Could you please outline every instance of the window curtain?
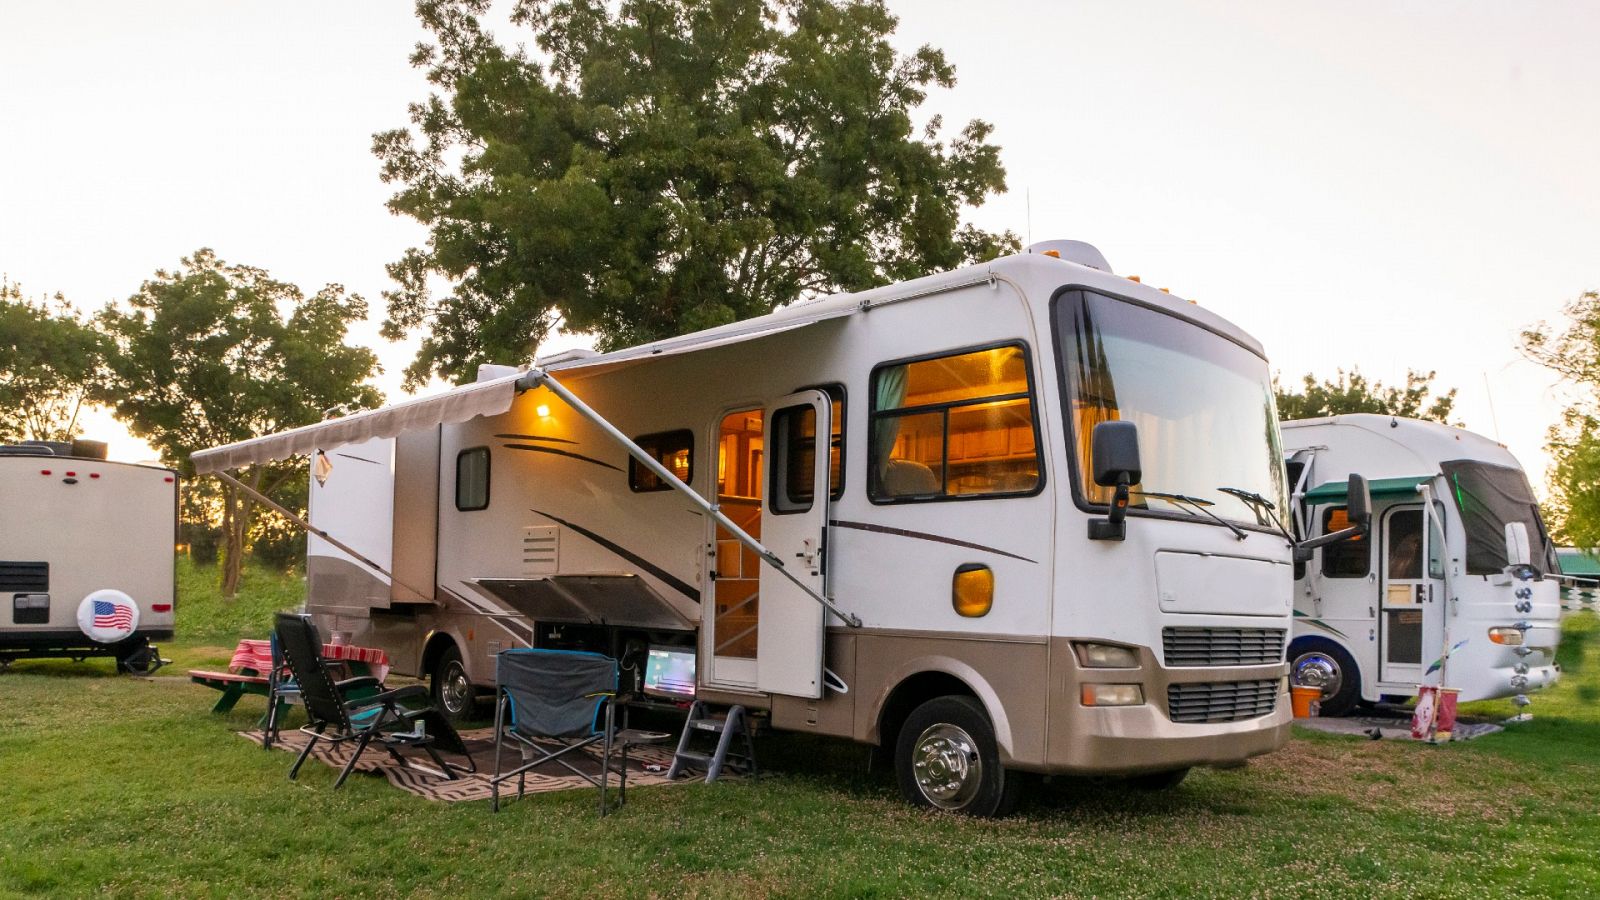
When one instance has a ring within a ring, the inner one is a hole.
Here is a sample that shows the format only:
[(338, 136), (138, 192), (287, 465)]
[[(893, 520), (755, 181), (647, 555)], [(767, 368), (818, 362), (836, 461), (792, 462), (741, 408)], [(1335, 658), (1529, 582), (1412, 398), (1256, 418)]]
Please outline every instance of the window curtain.
[[(873, 408), (874, 412), (897, 409), (904, 405), (906, 395), (907, 367), (902, 365), (881, 370), (877, 375)], [(879, 485), (883, 484), (889, 466), (890, 456), (898, 436), (900, 425), (899, 416), (876, 416), (872, 425), (873, 452), (876, 463), (875, 476)]]

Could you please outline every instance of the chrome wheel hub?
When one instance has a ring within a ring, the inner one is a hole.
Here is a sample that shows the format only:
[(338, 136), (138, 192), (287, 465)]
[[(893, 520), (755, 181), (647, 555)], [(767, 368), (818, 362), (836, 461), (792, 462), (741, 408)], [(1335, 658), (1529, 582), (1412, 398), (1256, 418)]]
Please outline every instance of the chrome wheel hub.
[(982, 761), (975, 742), (969, 734), (959, 727), (948, 723), (941, 723), (928, 727), (917, 739), (913, 755), (914, 775), (922, 795), (933, 805), (945, 809), (959, 809), (969, 803), (979, 790), (982, 777)]
[(441, 697), (446, 708), (453, 713), (458, 713), (465, 709), (470, 698), (472, 688), (462, 665), (452, 663), (446, 670), (441, 689)]
[(1337, 662), (1327, 655), (1320, 652), (1313, 651), (1296, 657), (1291, 667), (1291, 684), (1297, 686), (1321, 688), (1324, 700), (1337, 694), (1342, 686), (1342, 673)]

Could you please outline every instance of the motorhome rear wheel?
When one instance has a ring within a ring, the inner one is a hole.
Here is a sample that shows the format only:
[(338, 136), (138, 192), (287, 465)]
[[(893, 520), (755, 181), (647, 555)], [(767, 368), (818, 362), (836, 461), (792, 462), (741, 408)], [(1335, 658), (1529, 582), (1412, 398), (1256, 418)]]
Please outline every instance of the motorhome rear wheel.
[(469, 718), (475, 706), (475, 691), (464, 665), (460, 651), (457, 647), (451, 646), (440, 655), (431, 675), (431, 687), (434, 705), (454, 722)]
[(1006, 816), (1014, 809), (1020, 793), (1021, 774), (1005, 770), (1000, 763), (993, 728), (980, 703), (969, 696), (946, 696), (927, 701), (911, 713), (900, 731), (896, 753), (896, 770), (902, 792), (910, 803), (981, 817)]

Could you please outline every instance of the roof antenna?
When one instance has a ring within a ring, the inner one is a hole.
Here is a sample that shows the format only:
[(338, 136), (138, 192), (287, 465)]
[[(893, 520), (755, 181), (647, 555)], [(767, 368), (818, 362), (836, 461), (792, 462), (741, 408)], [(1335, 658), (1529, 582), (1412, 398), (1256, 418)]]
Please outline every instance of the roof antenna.
[(1026, 187), (1025, 192), (1026, 216), (1026, 222), (1027, 244), (1032, 245), (1031, 226), (1031, 187)]
[(1497, 443), (1503, 443), (1501, 438), (1497, 415), (1493, 399), (1491, 386), (1487, 374), (1486, 369), (1482, 373), (1484, 381), (1491, 414), (1491, 418), (1495, 429), (1495, 438)]

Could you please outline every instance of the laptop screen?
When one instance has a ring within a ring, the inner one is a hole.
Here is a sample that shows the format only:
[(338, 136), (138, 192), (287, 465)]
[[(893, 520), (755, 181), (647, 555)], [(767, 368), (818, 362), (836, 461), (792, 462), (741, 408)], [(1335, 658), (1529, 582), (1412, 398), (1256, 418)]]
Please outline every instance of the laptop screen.
[(644, 693), (664, 697), (693, 699), (696, 693), (695, 673), (696, 655), (693, 649), (659, 646), (649, 648), (643, 688)]

